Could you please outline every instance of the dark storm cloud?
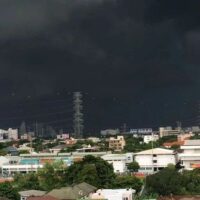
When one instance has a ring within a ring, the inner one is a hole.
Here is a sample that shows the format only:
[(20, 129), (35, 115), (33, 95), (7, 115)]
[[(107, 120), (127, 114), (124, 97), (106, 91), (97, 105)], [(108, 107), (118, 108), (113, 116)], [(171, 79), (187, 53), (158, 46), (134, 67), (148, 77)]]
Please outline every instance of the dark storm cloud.
[[(129, 113), (123, 117), (130, 121), (135, 117), (130, 113), (139, 112), (134, 109), (139, 101), (149, 99), (149, 106), (151, 110), (156, 109), (156, 105), (160, 104), (164, 101), (171, 102), (169, 98), (170, 94), (177, 96), (174, 105), (189, 99), (194, 100), (198, 99), (199, 82), (198, 77), (200, 73), (199, 64), (199, 45), (200, 41), (199, 5), (197, 1), (138, 0), (33, 0), (23, 0), (19, 1), (9, 0), (1, 0), (0, 5), (0, 89), (6, 100), (14, 91), (16, 98), (23, 99), (26, 95), (39, 96), (64, 89), (68, 91), (79, 90), (88, 91), (95, 96), (109, 98), (118, 97), (129, 104)], [(128, 108), (121, 106), (122, 110)], [(117, 123), (122, 122), (118, 119)]]

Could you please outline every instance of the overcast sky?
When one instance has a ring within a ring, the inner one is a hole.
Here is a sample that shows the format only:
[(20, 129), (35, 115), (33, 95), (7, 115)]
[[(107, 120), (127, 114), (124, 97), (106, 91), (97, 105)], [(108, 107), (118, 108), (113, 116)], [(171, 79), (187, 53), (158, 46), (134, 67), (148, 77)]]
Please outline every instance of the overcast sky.
[[(59, 99), (67, 98), (66, 94), (77, 90), (85, 92), (85, 123), (87, 130), (96, 130), (111, 127), (118, 127), (125, 123), (132, 127), (155, 127), (161, 125), (174, 125), (177, 120), (182, 120), (184, 125), (194, 125), (198, 112), (200, 84), (200, 21), (200, 2), (196, 0), (85, 0), (0, 0), (0, 88), (1, 94), (0, 105), (2, 116), (6, 116), (4, 120), (0, 119), (0, 125), (5, 125), (5, 120), (14, 117), (26, 120), (27, 115), (33, 115), (35, 109), (29, 105), (21, 106), (16, 112), (16, 107), (22, 104), (27, 98), (33, 102), (44, 97)], [(6, 125), (11, 126), (19, 121), (7, 120)], [(40, 113), (44, 112), (39, 106), (36, 110)]]

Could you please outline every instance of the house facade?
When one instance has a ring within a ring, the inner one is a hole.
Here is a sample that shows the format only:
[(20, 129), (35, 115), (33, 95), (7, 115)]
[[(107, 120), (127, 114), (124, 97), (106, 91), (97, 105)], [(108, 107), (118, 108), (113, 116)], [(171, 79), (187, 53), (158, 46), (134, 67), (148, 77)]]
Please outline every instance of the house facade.
[(165, 149), (159, 148), (153, 148), (155, 149), (151, 149), (139, 152), (135, 154), (135, 161), (138, 162), (138, 163), (140, 167), (139, 172), (145, 173), (148, 174), (154, 173), (168, 166), (168, 164), (171, 164), (176, 165), (176, 164), (178, 161), (177, 153), (172, 150)]
[(186, 140), (184, 144), (180, 147), (182, 150), (184, 152), (179, 154), (179, 158), (183, 167), (187, 170), (191, 170), (196, 168), (200, 168), (200, 140)]

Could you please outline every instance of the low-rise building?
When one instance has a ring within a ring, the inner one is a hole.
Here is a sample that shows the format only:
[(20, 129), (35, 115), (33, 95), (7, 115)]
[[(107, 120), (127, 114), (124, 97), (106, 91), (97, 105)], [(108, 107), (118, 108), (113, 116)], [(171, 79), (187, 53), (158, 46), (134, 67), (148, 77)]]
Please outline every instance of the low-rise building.
[(9, 162), (4, 162), (1, 166), (2, 176), (5, 177), (12, 177), (14, 174), (19, 173), (24, 173), (35, 172), (39, 170), (41, 168), (47, 163), (52, 163), (60, 161), (64, 162), (63, 163), (66, 167), (71, 165), (73, 162), (72, 158), (70, 157), (63, 156), (45, 157), (40, 157), (22, 158), (20, 160), (20, 156), (17, 160), (17, 156), (15, 160), (11, 159), (10, 161), (10, 158), (14, 158), (11, 156), (9, 157), (8, 158)]
[(133, 189), (100, 189), (96, 191), (97, 192), (90, 195), (90, 199), (97, 200), (132, 200), (136, 191)]
[(111, 137), (110, 136), (109, 143), (109, 148), (115, 150), (115, 151), (119, 151), (123, 150), (126, 144), (125, 140), (123, 136), (117, 136), (117, 138)]
[(197, 168), (200, 168), (200, 140), (186, 140), (184, 144), (180, 147), (183, 151), (184, 152), (179, 154), (179, 158), (181, 162), (181, 163), (185, 169), (190, 170)]
[(20, 200), (27, 200), (29, 196), (30, 197), (39, 197), (45, 195), (46, 191), (34, 190), (29, 190), (25, 191), (21, 191), (19, 192), (20, 198)]
[(5, 164), (7, 165), (3, 165), (1, 169), (2, 169), (2, 176), (5, 177), (10, 177), (16, 174), (17, 173), (25, 173), (34, 172), (38, 171), (38, 169), (43, 167), (43, 165), (39, 164), (24, 164), (26, 165), (18, 164), (10, 165), (12, 164)]
[(101, 139), (97, 137), (88, 137), (87, 139), (93, 142), (93, 143), (97, 143), (101, 141)]
[(97, 188), (91, 185), (84, 182), (79, 184), (78, 184), (68, 187), (63, 187), (59, 189), (54, 189), (48, 193), (48, 195), (53, 197), (57, 199), (64, 200), (75, 200), (83, 198), (84, 199), (88, 197), (89, 197), (90, 194), (94, 193), (97, 189)]
[(19, 144), (18, 151), (26, 151), (30, 153), (34, 151), (34, 148), (33, 148), (29, 146), (31, 144), (27, 143), (23, 143), (25, 144), (20, 145)]
[(8, 139), (13, 140), (18, 140), (18, 129), (14, 129), (10, 128), (8, 130)]
[(18, 156), (19, 154), (19, 152), (17, 148), (12, 146), (11, 146), (4, 148), (4, 151), (9, 155), (14, 156)]
[(178, 163), (177, 153), (172, 150), (165, 149), (159, 148), (153, 148), (155, 149), (151, 149), (139, 152), (135, 154), (135, 161), (138, 162), (138, 163), (140, 167), (139, 172), (147, 173), (153, 173), (158, 171), (168, 166), (168, 164), (172, 164), (176, 165), (177, 161)]
[(10, 128), (8, 130), (0, 129), (0, 141), (2, 142), (6, 141), (4, 142), (14, 140), (18, 140), (18, 129), (14, 129)]
[(68, 133), (65, 133), (57, 135), (57, 139), (64, 140), (71, 138), (70, 137)]
[(113, 168), (115, 173), (125, 173), (127, 170), (127, 164), (132, 162), (133, 160), (133, 155), (132, 153), (129, 153), (125, 154), (108, 154), (101, 157), (104, 160), (113, 165)]
[(77, 143), (77, 139), (75, 139), (71, 137), (71, 138), (65, 140), (65, 144), (70, 146), (76, 144)]
[(56, 154), (60, 152), (60, 151), (65, 149), (68, 147), (65, 145), (58, 145), (49, 149), (50, 152)]
[(152, 135), (144, 135), (143, 139), (144, 143), (148, 144), (148, 143), (153, 141), (154, 142), (158, 140), (159, 138), (159, 136), (154, 134), (150, 134)]
[(181, 130), (179, 129), (173, 129), (170, 127), (160, 127), (159, 130), (159, 135), (161, 138), (165, 136), (176, 135), (177, 135), (181, 134)]

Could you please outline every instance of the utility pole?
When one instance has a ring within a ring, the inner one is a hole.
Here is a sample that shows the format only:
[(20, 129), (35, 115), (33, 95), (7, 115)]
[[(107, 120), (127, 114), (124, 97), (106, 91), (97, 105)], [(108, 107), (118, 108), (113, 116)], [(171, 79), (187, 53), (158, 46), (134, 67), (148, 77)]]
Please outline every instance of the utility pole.
[(83, 101), (82, 100), (82, 96), (81, 92), (74, 92), (73, 98), (74, 108), (74, 137), (77, 138), (82, 138), (83, 136), (83, 115), (82, 111), (83, 107), (82, 105)]

